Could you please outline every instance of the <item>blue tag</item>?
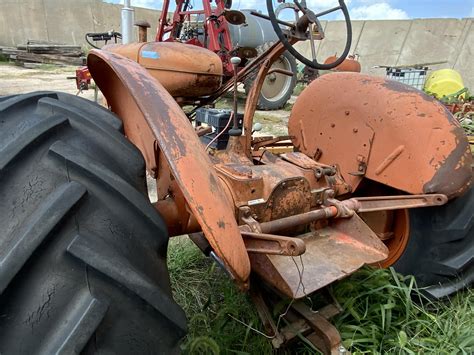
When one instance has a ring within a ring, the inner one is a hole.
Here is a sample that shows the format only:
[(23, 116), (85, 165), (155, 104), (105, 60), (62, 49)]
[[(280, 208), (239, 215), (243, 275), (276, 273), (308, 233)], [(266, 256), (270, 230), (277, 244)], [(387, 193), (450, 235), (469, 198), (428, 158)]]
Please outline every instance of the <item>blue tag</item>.
[(158, 53), (154, 51), (142, 51), (141, 54), (142, 57), (145, 58), (154, 59), (158, 59), (160, 57)]

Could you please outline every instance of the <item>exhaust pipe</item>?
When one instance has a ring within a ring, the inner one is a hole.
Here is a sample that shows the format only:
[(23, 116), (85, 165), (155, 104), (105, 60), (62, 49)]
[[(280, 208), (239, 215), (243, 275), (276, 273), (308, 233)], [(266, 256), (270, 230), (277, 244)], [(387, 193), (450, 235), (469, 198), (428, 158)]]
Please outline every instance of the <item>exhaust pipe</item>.
[(122, 40), (122, 44), (127, 44), (133, 41), (132, 37), (133, 35), (133, 31), (134, 15), (134, 11), (131, 7), (131, 0), (124, 0), (124, 5), (121, 11), (121, 26)]

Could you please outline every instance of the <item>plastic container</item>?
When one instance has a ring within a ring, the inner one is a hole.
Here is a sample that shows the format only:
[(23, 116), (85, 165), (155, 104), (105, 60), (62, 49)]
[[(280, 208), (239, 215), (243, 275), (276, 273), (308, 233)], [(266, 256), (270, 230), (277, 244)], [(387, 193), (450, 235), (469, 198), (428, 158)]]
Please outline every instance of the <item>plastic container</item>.
[(452, 69), (442, 69), (432, 72), (427, 79), (424, 88), (424, 90), (436, 96), (436, 98), (440, 99), (445, 96), (449, 96), (454, 94), (465, 88), (461, 75), (456, 71)]
[(409, 68), (411, 67), (403, 68), (394, 68), (390, 67), (386, 69), (386, 77), (392, 80), (394, 80), (413, 87), (417, 89), (422, 90), (425, 82), (428, 69), (427, 67), (421, 68)]

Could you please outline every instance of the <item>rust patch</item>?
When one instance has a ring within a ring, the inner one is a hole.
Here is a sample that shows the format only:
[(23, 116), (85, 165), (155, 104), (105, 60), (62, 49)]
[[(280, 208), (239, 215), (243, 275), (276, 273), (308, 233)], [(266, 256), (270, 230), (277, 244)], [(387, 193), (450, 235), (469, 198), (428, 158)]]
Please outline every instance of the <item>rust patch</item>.
[(468, 190), (472, 183), (472, 155), (470, 150), (469, 143), (462, 128), (454, 128), (452, 132), (456, 135), (457, 146), (446, 159), (445, 161), (439, 164), (436, 172), (432, 179), (423, 186), (424, 193), (439, 193), (447, 195), (449, 198), (458, 197)]
[(422, 96), (425, 100), (433, 102), (437, 102), (437, 100), (423, 92), (423, 91), (417, 89), (413, 87), (394, 80), (383, 80), (382, 86), (390, 90), (395, 92), (412, 94), (415, 93)]
[[(323, 153), (318, 162), (328, 165), (338, 164), (345, 180), (355, 191), (362, 177), (379, 182), (411, 194), (421, 194), (430, 191), (442, 193), (452, 197), (467, 189), (471, 158), (466, 155), (467, 145), (465, 137), (457, 136), (459, 124), (443, 105), (435, 99), (418, 90), (395, 81), (353, 73), (331, 73), (311, 83), (300, 95), (294, 105), (289, 120), (288, 129), (295, 147), (299, 148), (305, 155), (312, 156), (318, 147)], [(363, 127), (369, 127), (373, 134), (366, 134), (367, 139), (361, 139)], [(366, 166), (360, 166), (358, 156), (364, 156)], [(300, 123), (304, 121), (304, 146)], [(365, 104), (370, 97), (369, 106)], [(439, 165), (446, 165), (443, 169)], [(449, 162), (444, 161), (449, 157)]]

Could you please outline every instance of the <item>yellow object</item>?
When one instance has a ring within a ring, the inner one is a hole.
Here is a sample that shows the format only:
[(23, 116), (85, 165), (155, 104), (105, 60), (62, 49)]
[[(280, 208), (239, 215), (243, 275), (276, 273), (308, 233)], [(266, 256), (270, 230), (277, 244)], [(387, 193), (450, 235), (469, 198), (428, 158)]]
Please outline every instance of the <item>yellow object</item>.
[(424, 90), (436, 96), (436, 98), (440, 99), (444, 96), (448, 96), (454, 94), (458, 92), (464, 88), (464, 84), (461, 75), (456, 71), (452, 69), (441, 69), (431, 73), (425, 83)]

